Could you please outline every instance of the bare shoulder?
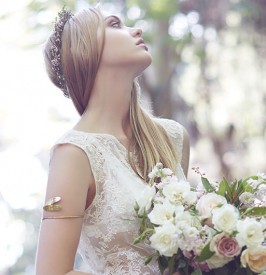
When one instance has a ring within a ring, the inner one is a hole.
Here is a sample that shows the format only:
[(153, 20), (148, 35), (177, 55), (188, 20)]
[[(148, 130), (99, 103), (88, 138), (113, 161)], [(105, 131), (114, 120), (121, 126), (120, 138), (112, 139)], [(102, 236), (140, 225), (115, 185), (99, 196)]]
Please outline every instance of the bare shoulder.
[(79, 147), (75, 145), (69, 143), (65, 143), (63, 144), (58, 144), (54, 147), (52, 156), (51, 160), (51, 164), (59, 159), (62, 160), (63, 158), (63, 162), (68, 162), (66, 161), (70, 159), (74, 159), (77, 161), (84, 161), (89, 163), (85, 152)]
[(86, 197), (89, 187), (93, 185), (94, 180), (89, 160), (86, 154), (82, 149), (77, 146), (67, 143), (63, 144), (56, 145), (53, 151), (50, 162), (48, 180), (46, 194), (46, 200), (52, 197), (56, 196), (60, 196), (64, 197), (65, 209), (69, 208), (69, 211), (74, 209), (70, 209), (70, 205), (75, 206), (76, 211), (80, 212), (85, 207)]

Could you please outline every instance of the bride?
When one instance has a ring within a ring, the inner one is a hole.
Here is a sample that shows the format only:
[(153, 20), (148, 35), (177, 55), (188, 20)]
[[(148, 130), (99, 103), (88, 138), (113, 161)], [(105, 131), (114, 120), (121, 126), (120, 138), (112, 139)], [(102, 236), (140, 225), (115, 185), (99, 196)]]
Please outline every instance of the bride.
[[(89, 8), (74, 15), (65, 9), (60, 12), (53, 32), (45, 45), (45, 62), (48, 74), (52, 82), (62, 90), (65, 96), (71, 98), (81, 118), (75, 126), (61, 137), (52, 148), (46, 196), (40, 233), (36, 263), (36, 275), (113, 274), (117, 275), (160, 274), (157, 264), (154, 260), (145, 266), (144, 258), (154, 252), (147, 245), (133, 245), (133, 239), (138, 233), (138, 225), (133, 218), (135, 201), (147, 184), (147, 176), (157, 162), (161, 162), (164, 166), (172, 169), (179, 178), (186, 178), (189, 156), (189, 141), (185, 129), (178, 123), (172, 120), (156, 118), (147, 113), (140, 105), (140, 90), (136, 78), (151, 64), (152, 58), (143, 39), (141, 29), (126, 27), (118, 16), (103, 12), (98, 8)], [(81, 255), (88, 269), (81, 271), (74, 271), (74, 261), (77, 250)]]

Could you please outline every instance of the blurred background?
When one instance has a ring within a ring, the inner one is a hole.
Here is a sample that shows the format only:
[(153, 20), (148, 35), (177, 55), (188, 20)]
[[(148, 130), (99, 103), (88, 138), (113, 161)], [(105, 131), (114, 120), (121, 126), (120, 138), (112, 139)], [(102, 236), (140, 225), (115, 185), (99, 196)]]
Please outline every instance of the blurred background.
[[(101, 4), (103, 9), (121, 16), (129, 26), (136, 26), (142, 28), (144, 38), (153, 57), (153, 64), (143, 75), (140, 80), (146, 104), (152, 105), (155, 115), (175, 119), (185, 126), (191, 137), (191, 156), (189, 179), (194, 184), (200, 179), (191, 169), (196, 166), (213, 181), (219, 181), (223, 175), (229, 179), (242, 178), (261, 172), (266, 172), (266, 1), (262, 0), (123, 0), (106, 1), (102, 0)], [(71, 102), (56, 88), (50, 83), (44, 68), (42, 52), (43, 44), (53, 27), (52, 22), (63, 5), (75, 11), (84, 8), (98, 1), (15, 0), (9, 1), (0, 0), (0, 59), (1, 65), (0, 80), (1, 85), (0, 94), (0, 275), (9, 275), (34, 274), (34, 261), (46, 183), (50, 149), (54, 142), (77, 121), (78, 116)]]

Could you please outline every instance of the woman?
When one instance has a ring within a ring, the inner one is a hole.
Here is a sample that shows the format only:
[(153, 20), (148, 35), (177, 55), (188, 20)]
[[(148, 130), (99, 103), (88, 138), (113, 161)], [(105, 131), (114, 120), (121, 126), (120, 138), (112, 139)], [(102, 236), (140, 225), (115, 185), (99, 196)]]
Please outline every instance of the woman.
[[(138, 234), (138, 223), (130, 220), (134, 212), (135, 200), (147, 184), (147, 176), (155, 164), (159, 161), (176, 172), (178, 178), (184, 178), (188, 168), (189, 150), (188, 136), (182, 126), (174, 121), (155, 118), (145, 112), (139, 102), (139, 89), (136, 79), (151, 63), (151, 57), (141, 36), (142, 30), (125, 26), (117, 16), (107, 14), (96, 8), (90, 8), (74, 15), (64, 9), (60, 12), (54, 30), (45, 46), (45, 61), (49, 77), (73, 102), (81, 117), (77, 124), (58, 141), (52, 150), (46, 196), (38, 248), (36, 270), (36, 275), (113, 274), (160, 274), (156, 261), (144, 266), (144, 257), (154, 252), (144, 245), (133, 245), (133, 238)], [(77, 248), (88, 267), (88, 273), (73, 270), (75, 256)]]

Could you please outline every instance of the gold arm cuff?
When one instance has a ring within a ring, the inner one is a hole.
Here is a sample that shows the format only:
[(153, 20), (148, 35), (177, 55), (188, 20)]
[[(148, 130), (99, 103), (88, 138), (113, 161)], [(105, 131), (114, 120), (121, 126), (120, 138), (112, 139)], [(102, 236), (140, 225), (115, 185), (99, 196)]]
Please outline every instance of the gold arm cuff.
[(78, 218), (82, 218), (85, 216), (83, 215), (79, 215), (75, 216), (54, 216), (42, 217), (42, 221), (46, 219), (71, 219)]

